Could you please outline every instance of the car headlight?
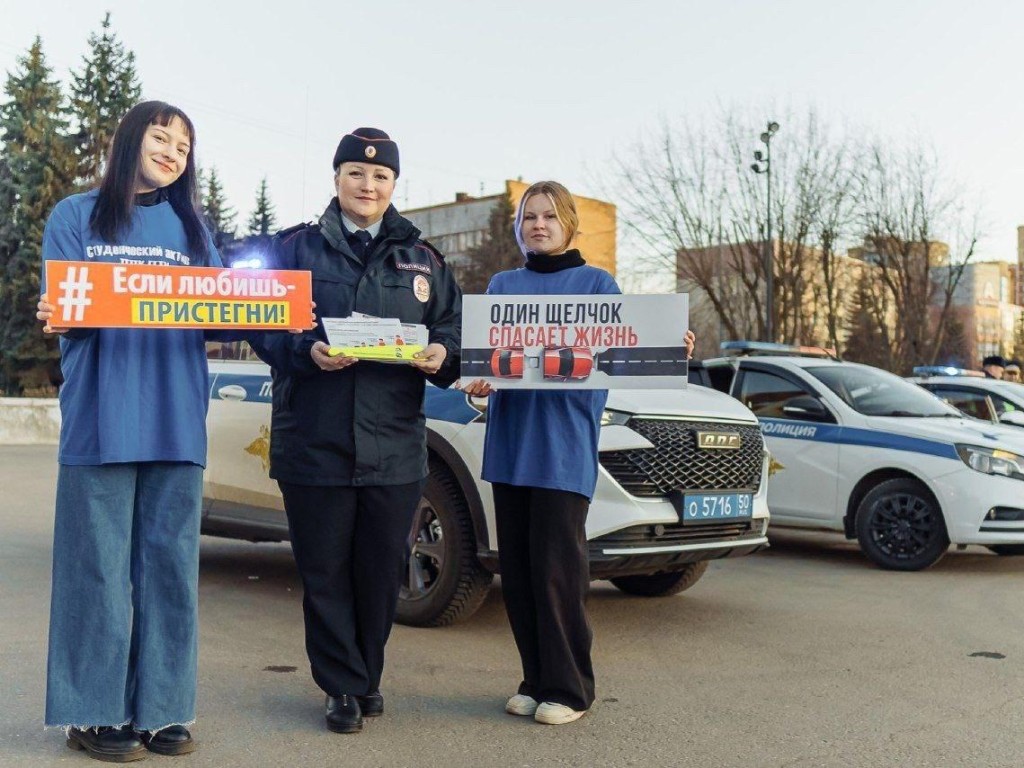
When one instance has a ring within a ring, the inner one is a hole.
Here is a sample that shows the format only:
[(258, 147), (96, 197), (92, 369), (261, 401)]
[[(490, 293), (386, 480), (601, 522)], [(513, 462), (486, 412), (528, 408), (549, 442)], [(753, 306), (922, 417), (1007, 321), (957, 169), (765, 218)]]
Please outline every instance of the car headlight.
[(1024, 456), (1000, 449), (995, 449), (978, 446), (966, 445), (957, 445), (956, 449), (961, 458), (968, 466), (977, 471), (993, 475), (997, 475), (1024, 480)]
[(600, 425), (603, 427), (613, 425), (626, 425), (632, 414), (627, 413), (610, 409), (605, 409), (602, 413)]

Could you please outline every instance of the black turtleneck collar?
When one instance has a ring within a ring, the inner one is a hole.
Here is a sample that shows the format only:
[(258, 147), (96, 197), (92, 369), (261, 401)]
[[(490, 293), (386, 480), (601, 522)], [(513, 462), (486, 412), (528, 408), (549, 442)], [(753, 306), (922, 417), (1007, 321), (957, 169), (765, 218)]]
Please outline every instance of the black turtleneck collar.
[(149, 207), (154, 206), (168, 199), (167, 189), (163, 187), (143, 193), (137, 193), (135, 196), (135, 205), (142, 207)]
[(527, 253), (526, 269), (540, 273), (552, 273), (585, 265), (585, 261), (582, 257), (578, 249), (571, 249), (562, 254), (556, 255), (542, 255), (531, 252)]

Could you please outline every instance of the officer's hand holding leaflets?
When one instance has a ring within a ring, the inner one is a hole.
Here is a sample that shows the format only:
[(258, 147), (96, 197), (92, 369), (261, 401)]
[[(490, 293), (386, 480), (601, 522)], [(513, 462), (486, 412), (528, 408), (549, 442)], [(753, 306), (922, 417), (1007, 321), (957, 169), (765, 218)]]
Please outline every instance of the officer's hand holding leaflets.
[(428, 345), (420, 352), (415, 353), (412, 360), (410, 360), (410, 364), (418, 368), (428, 374), (433, 374), (437, 373), (447, 357), (447, 349), (441, 344), (433, 343)]
[(429, 333), (423, 324), (403, 323), (394, 318), (382, 318), (354, 311), (348, 318), (322, 318), (329, 343), (318, 342), (311, 351), (314, 360), (322, 370), (339, 370), (360, 360), (367, 360), (384, 363), (407, 363), (429, 374), (437, 373), (447, 356), (447, 347), (438, 343), (428, 343)]

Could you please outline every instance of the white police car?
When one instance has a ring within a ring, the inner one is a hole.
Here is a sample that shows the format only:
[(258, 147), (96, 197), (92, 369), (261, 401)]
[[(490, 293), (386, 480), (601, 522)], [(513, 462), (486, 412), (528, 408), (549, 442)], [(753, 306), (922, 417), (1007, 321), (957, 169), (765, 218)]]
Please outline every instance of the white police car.
[(915, 376), (910, 379), (967, 415), (988, 422), (1024, 428), (1024, 384), (988, 378), (978, 372), (940, 366), (924, 366), (913, 368)]
[(773, 462), (768, 497), (774, 525), (838, 530), (857, 540), (867, 557), (886, 569), (912, 570), (926, 568), (942, 556), (950, 544), (983, 544), (999, 554), (1024, 554), (1024, 437), (1018, 429), (971, 420), (919, 387), (885, 371), (787, 346), (731, 341), (722, 347), (737, 355), (704, 362), (712, 385), (740, 400), (758, 416)]
[[(648, 596), (676, 594), (697, 582), (711, 559), (754, 553), (767, 545), (768, 510), (766, 500), (767, 454), (755, 416), (731, 398), (703, 387), (692, 386), (683, 391), (611, 391), (600, 439), (600, 475), (587, 522), (592, 579), (608, 579), (625, 593)], [(411, 534), (412, 556), (400, 597), (398, 620), (414, 625), (443, 625), (472, 613), (483, 600), (498, 564), (491, 492), (480, 478), (486, 400), (475, 406), (463, 392), (428, 387), (426, 397), (430, 474)], [(256, 359), (233, 359), (251, 354), (243, 344), (210, 344), (211, 396), (209, 419), (209, 462), (205, 476), (203, 533), (260, 541), (287, 540), (287, 525), (277, 484), (268, 477), (271, 381), (268, 368)], [(700, 380), (698, 366), (690, 372)]]

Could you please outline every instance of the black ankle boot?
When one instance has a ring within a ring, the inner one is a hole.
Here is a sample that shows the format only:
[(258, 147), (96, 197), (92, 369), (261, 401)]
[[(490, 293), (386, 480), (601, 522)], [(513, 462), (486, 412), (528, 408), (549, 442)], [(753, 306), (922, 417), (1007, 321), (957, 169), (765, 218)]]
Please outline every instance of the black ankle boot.
[(325, 718), (328, 729), (336, 733), (352, 733), (360, 731), (363, 725), (362, 713), (356, 697), (351, 695), (342, 695), (337, 697), (327, 696), (326, 703), (326, 713)]
[(191, 753), (195, 750), (196, 744), (187, 728), (181, 725), (172, 725), (155, 732), (144, 732), (140, 734), (142, 742), (149, 751), (159, 754), (172, 756)]
[(107, 727), (83, 729), (70, 728), (67, 735), (67, 746), (72, 749), (87, 752), (88, 756), (94, 759), (110, 762), (127, 762), (143, 759), (146, 755), (146, 749), (138, 735), (129, 728)]
[(362, 713), (364, 717), (377, 717), (382, 715), (384, 711), (384, 699), (382, 694), (378, 690), (370, 694), (356, 697)]

